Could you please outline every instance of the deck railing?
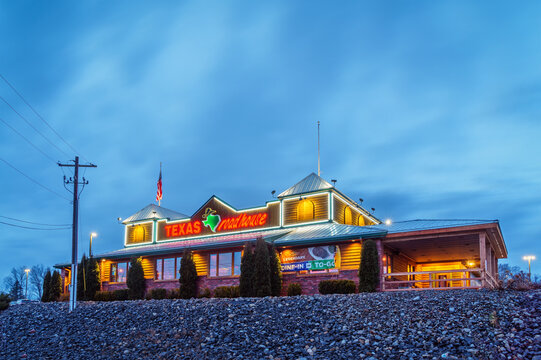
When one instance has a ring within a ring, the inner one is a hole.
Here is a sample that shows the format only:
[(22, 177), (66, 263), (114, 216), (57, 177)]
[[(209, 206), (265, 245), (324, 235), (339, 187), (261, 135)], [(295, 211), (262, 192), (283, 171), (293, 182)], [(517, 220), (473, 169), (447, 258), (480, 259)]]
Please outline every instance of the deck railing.
[(496, 279), (486, 272), (479, 268), (473, 268), (471, 269), (443, 270), (434, 271), (400, 272), (383, 274), (382, 291), (426, 290), (431, 289), (478, 289), (487, 286), (492, 288), (498, 285)]

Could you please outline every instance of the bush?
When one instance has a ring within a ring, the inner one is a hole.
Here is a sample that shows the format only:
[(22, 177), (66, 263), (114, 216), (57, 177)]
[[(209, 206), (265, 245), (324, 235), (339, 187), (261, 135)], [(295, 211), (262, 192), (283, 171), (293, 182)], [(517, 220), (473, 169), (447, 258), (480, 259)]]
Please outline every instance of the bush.
[(348, 294), (355, 293), (356, 288), (355, 283), (351, 280), (324, 280), (319, 283), (318, 287), (320, 294)]
[(243, 297), (251, 297), (254, 295), (253, 292), (254, 286), (253, 282), (254, 278), (254, 256), (252, 250), (252, 246), (250, 243), (246, 243), (244, 247), (243, 255), (241, 261), (241, 272), (239, 282), (240, 295)]
[(51, 282), (50, 293), (49, 293), (51, 302), (52, 301), (57, 301), (59, 300), (62, 293), (62, 282), (61, 277), (59, 271), (55, 270), (52, 275)]
[(193, 298), (197, 297), (197, 272), (195, 264), (193, 260), (192, 253), (189, 249), (186, 249), (183, 254), (181, 262), (180, 275), (179, 281), (180, 285), (179, 293), (181, 298), (186, 299)]
[(86, 268), (86, 294), (88, 300), (94, 300), (96, 292), (100, 290), (101, 284), (100, 270), (98, 262), (95, 258), (91, 257), (88, 260)]
[(300, 284), (298, 283), (290, 283), (288, 286), (287, 291), (287, 295), (290, 296), (297, 296), (302, 294), (302, 288)]
[(272, 296), (280, 296), (282, 288), (282, 278), (281, 265), (278, 253), (273, 245), (269, 252), (270, 275), (271, 291)]
[(158, 300), (165, 299), (167, 296), (167, 289), (157, 288), (155, 289), (151, 289), (150, 293), (150, 297), (153, 299)]
[(359, 268), (359, 292), (375, 292), (379, 283), (379, 276), (380, 272), (379, 265), (379, 258), (376, 243), (372, 240), (363, 240), (361, 254), (361, 260)]
[(271, 296), (271, 271), (270, 266), (268, 246), (262, 237), (259, 237), (256, 242), (254, 272), (254, 277), (253, 281), (254, 289), (254, 296), (259, 297)]
[(214, 297), (219, 298), (236, 298), (240, 296), (239, 286), (221, 286), (214, 289)]
[(0, 311), (6, 310), (9, 306), (10, 300), (9, 295), (4, 293), (0, 293)]
[(180, 293), (179, 289), (173, 289), (167, 292), (167, 298), (170, 299), (179, 299), (180, 297)]
[(209, 288), (208, 287), (202, 290), (198, 296), (200, 298), (210, 298), (211, 296), (211, 292)]
[(114, 299), (113, 292), (107, 291), (100, 291), (96, 292), (94, 299), (96, 301), (113, 301)]
[(145, 280), (141, 257), (137, 258), (131, 258), (130, 264), (127, 276), (127, 283), (129, 295), (129, 299), (143, 299), (145, 294), (146, 288), (146, 284)]
[(129, 298), (129, 290), (127, 289), (122, 289), (118, 290), (114, 290), (113, 293), (113, 299), (117, 301), (121, 301), (128, 300)]

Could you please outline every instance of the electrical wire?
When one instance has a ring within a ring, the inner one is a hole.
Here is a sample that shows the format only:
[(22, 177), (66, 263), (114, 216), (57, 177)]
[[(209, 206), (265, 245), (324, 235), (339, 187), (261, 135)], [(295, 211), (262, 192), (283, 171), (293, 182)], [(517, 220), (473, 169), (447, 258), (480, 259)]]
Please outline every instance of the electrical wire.
[(44, 189), (54, 194), (59, 197), (68, 201), (72, 201), (71, 200), (67, 198), (53, 190), (47, 187), (36, 180), (35, 180), (21, 171), (4, 159), (0, 157), (0, 161), (2, 161), (10, 167), (15, 170), (28, 179)]
[(43, 121), (65, 144), (76, 154), (79, 154), (85, 161), (89, 162), (89, 160), (87, 159), (70, 144), (51, 126), (34, 108), (22, 95), (1, 73), (0, 77), (21, 99), (34, 113), (37, 117)]
[(71, 227), (53, 228), (39, 228), (23, 226), (8, 223), (0, 221), (0, 224), (2, 224), (15, 227), (27, 229), (36, 230), (54, 231), (59, 230), (66, 230), (71, 229)]
[(8, 219), (14, 221), (26, 223), (35, 225), (46, 226), (62, 227), (67, 226), (71, 226), (71, 224), (48, 224), (32, 222), (18, 219), (0, 215), (0, 218), (3, 218)]
[(41, 153), (46, 157), (52, 161), (56, 163), (56, 162), (54, 159), (39, 148), (33, 143), (28, 139), (20, 133), (8, 123), (4, 120), (1, 118), (0, 117), (0, 121), (9, 128), (21, 137), (28, 143), (38, 151)]
[(58, 150), (68, 157), (71, 157), (66, 152), (61, 149), (48, 138), (34, 126), (21, 114), (7, 101), (4, 97), (0, 96), (0, 101), (1, 99), (4, 103), (10, 107), (13, 112), (14, 112), (42, 137), (50, 144)]

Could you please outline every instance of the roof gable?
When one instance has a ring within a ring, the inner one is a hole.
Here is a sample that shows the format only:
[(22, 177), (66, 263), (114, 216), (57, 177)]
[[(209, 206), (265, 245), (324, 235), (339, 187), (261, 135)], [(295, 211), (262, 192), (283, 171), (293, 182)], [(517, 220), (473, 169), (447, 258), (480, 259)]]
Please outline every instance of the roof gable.
[(183, 214), (175, 211), (158, 206), (154, 204), (150, 204), (145, 207), (129, 217), (123, 220), (124, 225), (125, 224), (144, 220), (155, 219), (163, 219), (176, 220), (180, 219), (189, 218), (189, 216)]
[(291, 187), (279, 194), (278, 197), (283, 197), (295, 195), (333, 188), (333, 186), (325, 180), (319, 176), (312, 172), (312, 173)]

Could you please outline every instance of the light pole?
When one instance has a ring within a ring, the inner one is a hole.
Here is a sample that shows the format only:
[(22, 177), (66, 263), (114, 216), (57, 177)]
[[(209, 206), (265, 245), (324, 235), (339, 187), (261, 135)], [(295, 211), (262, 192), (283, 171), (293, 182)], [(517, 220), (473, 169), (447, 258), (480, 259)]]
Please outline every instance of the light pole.
[(27, 269), (24, 270), (26, 274), (26, 291), (25, 298), (28, 299), (28, 276), (30, 271), (31, 270), (27, 268)]
[(97, 237), (98, 236), (96, 232), (91, 232), (90, 237), (89, 255), (89, 257), (92, 257), (92, 243), (93, 237)]
[(531, 280), (531, 261), (536, 259), (537, 258), (533, 255), (526, 255), (528, 256), (523, 256), (523, 260), (528, 261), (528, 266), (529, 272), (528, 270), (529, 277), (530, 282)]

